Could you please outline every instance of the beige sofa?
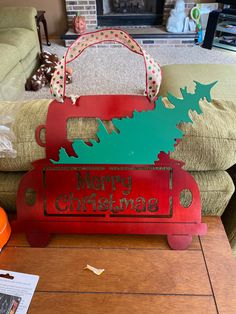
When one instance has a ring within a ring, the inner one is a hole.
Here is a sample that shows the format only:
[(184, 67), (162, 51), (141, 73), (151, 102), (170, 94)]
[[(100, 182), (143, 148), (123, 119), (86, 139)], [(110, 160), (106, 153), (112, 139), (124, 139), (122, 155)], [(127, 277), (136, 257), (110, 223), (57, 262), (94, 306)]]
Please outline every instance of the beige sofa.
[[(218, 80), (218, 84), (212, 89), (213, 103), (201, 102), (203, 114), (199, 116), (193, 113), (194, 124), (186, 123), (179, 126), (185, 133), (183, 140), (176, 148), (175, 152), (171, 153), (171, 157), (185, 162), (185, 169), (191, 172), (197, 181), (200, 189), (203, 215), (216, 215), (220, 216), (229, 211), (229, 217), (226, 221), (225, 227), (228, 233), (234, 252), (236, 253), (235, 233), (236, 229), (236, 212), (231, 213), (228, 205), (233, 195), (235, 188), (232, 178), (226, 170), (236, 164), (236, 89), (234, 84), (236, 69), (236, 65), (169, 65), (162, 67), (163, 79), (160, 94), (164, 96), (167, 92), (171, 92), (175, 95), (180, 95), (179, 87), (187, 86), (192, 90), (194, 86), (193, 79), (203, 83), (208, 83)], [(0, 114), (7, 114), (15, 112), (15, 123), (13, 129), (16, 135), (14, 146), (18, 152), (15, 159), (8, 158), (0, 160), (0, 205), (9, 211), (15, 211), (16, 205), (16, 195), (18, 186), (23, 174), (31, 168), (31, 162), (35, 160), (45, 158), (45, 149), (37, 145), (35, 138), (35, 130), (40, 124), (45, 124), (47, 112), (50, 100), (34, 100), (22, 102), (19, 106), (17, 102), (0, 102)], [(83, 120), (80, 125), (80, 136), (85, 140), (91, 139), (96, 133), (96, 126), (93, 122), (85, 124)], [(71, 125), (70, 134), (75, 127)]]
[(40, 50), (35, 18), (37, 12), (35, 8), (27, 7), (23, 7), (19, 8), (15, 7), (0, 7), (0, 87), (0, 100), (13, 100), (21, 98), (22, 94), (24, 91), (26, 79), (30, 77), (32, 73), (38, 65), (38, 58)]

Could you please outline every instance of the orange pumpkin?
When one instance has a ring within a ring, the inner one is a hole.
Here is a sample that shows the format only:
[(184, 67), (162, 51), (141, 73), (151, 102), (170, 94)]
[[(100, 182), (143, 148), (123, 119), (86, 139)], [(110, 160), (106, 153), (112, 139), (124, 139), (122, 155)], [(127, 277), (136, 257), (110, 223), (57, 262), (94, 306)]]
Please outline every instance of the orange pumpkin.
[(80, 34), (84, 33), (86, 30), (86, 24), (85, 17), (76, 15), (73, 19), (73, 29), (75, 33)]
[(10, 225), (8, 221), (8, 218), (4, 210), (0, 206), (0, 251), (1, 251), (3, 247), (7, 242), (9, 239), (11, 233), (11, 229)]

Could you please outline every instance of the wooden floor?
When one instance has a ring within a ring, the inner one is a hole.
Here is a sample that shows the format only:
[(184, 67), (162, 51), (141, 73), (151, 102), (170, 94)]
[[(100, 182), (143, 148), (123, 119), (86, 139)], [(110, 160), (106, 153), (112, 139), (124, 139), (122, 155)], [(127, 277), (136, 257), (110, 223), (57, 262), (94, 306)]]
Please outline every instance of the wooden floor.
[[(202, 238), (195, 237), (191, 246), (187, 251), (175, 251), (168, 249), (165, 236), (131, 236), (55, 235), (47, 248), (30, 248), (22, 234), (13, 235), (7, 246), (2, 252), (0, 258), (0, 268), (15, 271), (36, 274), (40, 276), (39, 282), (30, 307), (29, 313), (49, 314), (71, 313), (91, 313), (95, 314), (106, 313), (128, 314), (137, 313), (209, 313), (236, 313), (236, 262), (232, 255), (221, 221), (218, 217), (207, 217), (203, 219), (208, 225), (208, 234)], [(88, 264), (100, 268), (104, 268), (105, 272), (99, 276), (95, 276), (92, 272), (82, 269)]]

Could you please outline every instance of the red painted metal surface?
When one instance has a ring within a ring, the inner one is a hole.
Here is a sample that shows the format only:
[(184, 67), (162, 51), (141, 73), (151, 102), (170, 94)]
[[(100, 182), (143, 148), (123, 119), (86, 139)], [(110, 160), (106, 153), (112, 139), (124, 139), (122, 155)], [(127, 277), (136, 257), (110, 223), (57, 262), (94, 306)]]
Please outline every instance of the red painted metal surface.
[[(72, 142), (67, 139), (67, 119), (74, 117), (95, 117), (104, 120), (110, 120), (115, 117), (131, 117), (134, 110), (140, 111), (154, 109), (154, 104), (149, 102), (146, 97), (138, 96), (84, 96), (79, 98), (74, 106), (69, 98), (62, 105), (55, 100), (50, 104), (45, 126), (39, 126), (36, 131), (36, 138), (39, 145), (46, 147), (46, 159), (33, 162), (33, 169), (24, 176), (20, 184), (17, 197), (17, 221), (13, 222), (13, 230), (26, 232), (29, 243), (34, 246), (46, 246), (52, 233), (73, 233), (148, 234), (166, 234), (170, 246), (174, 249), (184, 249), (189, 246), (193, 235), (202, 235), (206, 233), (206, 225), (201, 223), (201, 207), (198, 186), (194, 179), (189, 173), (182, 169), (183, 163), (169, 159), (168, 155), (161, 153), (158, 161), (151, 165), (53, 165), (49, 160), (57, 158), (59, 148), (63, 146), (69, 153), (73, 153), (71, 146)], [(191, 194), (191, 202), (187, 205), (181, 203), (180, 196), (185, 191)], [(40, 134), (42, 128), (46, 128), (46, 143), (41, 143)]]
[[(94, 96), (82, 96), (78, 98), (75, 104), (72, 103), (71, 99), (67, 98), (65, 99), (64, 103), (60, 103), (55, 100), (50, 104), (48, 111), (46, 123), (45, 125), (40, 125), (36, 130), (36, 141), (41, 146), (46, 146), (46, 158), (58, 160), (58, 150), (63, 146), (69, 154), (73, 156), (74, 152), (72, 148), (72, 141), (67, 139), (67, 119), (75, 117), (90, 117), (99, 118), (103, 120), (110, 120), (114, 118), (131, 117), (134, 110), (140, 112), (144, 110), (150, 110), (154, 108), (154, 104), (149, 101), (147, 97), (141, 96), (119, 95), (98, 95)], [(42, 143), (40, 136), (40, 132), (44, 127), (46, 130), (46, 144)]]

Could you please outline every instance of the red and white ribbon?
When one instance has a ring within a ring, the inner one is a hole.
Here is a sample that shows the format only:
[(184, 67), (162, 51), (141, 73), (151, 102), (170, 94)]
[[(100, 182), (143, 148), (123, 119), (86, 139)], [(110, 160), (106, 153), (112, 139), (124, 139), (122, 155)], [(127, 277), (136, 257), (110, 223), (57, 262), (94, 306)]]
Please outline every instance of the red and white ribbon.
[(103, 42), (110, 41), (117, 42), (125, 46), (132, 51), (143, 56), (146, 70), (146, 94), (150, 101), (156, 101), (161, 82), (161, 69), (158, 63), (144, 50), (141, 47), (129, 34), (124, 31), (120, 29), (106, 29), (93, 32), (87, 33), (80, 36), (68, 49), (64, 57), (60, 61), (57, 66), (52, 78), (50, 86), (51, 95), (60, 102), (62, 102), (65, 96), (66, 80), (66, 65), (71, 62), (78, 57), (84, 50), (90, 46)]

